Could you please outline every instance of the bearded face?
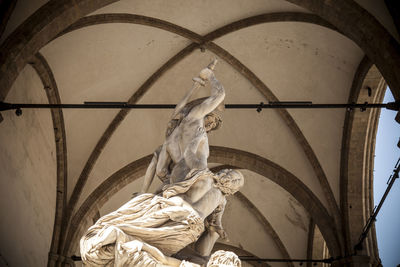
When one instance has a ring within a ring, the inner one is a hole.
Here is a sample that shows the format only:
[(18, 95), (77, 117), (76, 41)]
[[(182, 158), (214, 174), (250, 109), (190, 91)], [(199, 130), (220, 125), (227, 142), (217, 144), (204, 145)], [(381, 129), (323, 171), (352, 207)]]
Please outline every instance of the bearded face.
[(231, 195), (237, 192), (244, 184), (244, 178), (241, 172), (240, 172), (236, 170), (228, 169), (224, 169), (217, 173), (215, 178), (217, 186), (226, 194)]
[(206, 132), (211, 132), (209, 131), (215, 130), (219, 128), (222, 122), (221, 119), (215, 114), (211, 113), (207, 115), (206, 115), (204, 119), (204, 126), (206, 130)]

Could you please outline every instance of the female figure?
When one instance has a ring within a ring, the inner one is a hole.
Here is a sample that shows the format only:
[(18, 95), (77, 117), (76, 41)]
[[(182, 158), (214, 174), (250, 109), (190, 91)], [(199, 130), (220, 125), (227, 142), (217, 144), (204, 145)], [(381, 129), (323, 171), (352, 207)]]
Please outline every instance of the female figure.
[[(163, 188), (163, 196), (151, 194), (143, 194), (134, 198), (117, 210), (99, 219), (87, 232), (81, 239), (81, 255), (84, 263), (93, 266), (176, 266), (194, 266), (171, 257), (171, 256), (191, 243), (196, 242), (196, 250), (200, 255), (209, 256), (213, 245), (220, 235), (224, 235), (221, 223), (221, 218), (226, 202), (226, 196), (237, 192), (244, 183), (244, 178), (240, 172), (233, 170), (224, 170), (214, 175), (210, 170), (191, 170), (183, 181), (168, 185)], [(204, 221), (208, 217), (211, 222), (209, 228), (205, 231)]]

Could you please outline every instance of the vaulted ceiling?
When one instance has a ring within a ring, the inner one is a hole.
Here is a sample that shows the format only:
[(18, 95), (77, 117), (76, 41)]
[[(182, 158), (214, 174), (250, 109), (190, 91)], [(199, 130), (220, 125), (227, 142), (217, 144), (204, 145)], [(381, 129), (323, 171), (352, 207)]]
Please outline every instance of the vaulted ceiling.
[[(384, 3), (377, 1), (290, 1), (280, 0), (162, 1), (158, 0), (84, 1), (19, 1), (10, 6), (1, 40), (1, 101), (13, 103), (82, 103), (86, 101), (115, 101), (142, 104), (176, 104), (192, 85), (192, 78), (214, 58), (220, 60), (214, 73), (226, 90), (225, 104), (258, 103), (276, 101), (311, 101), (315, 103), (382, 102), (386, 79), (396, 98), (400, 97), (400, 53), (396, 28)], [(306, 110), (226, 110), (221, 112), (223, 126), (209, 135), (211, 154), (209, 160), (211, 170), (227, 166), (242, 169), (246, 180), (243, 191), (230, 198), (223, 221), (230, 240), (220, 240), (220, 247), (230, 247), (242, 255), (252, 255), (262, 258), (324, 258), (349, 254), (371, 209), (371, 165), (378, 112), (340, 109)], [(133, 193), (140, 190), (143, 176), (152, 153), (163, 142), (165, 129), (172, 110), (95, 110), (81, 109), (25, 110), (19, 118), (11, 111), (3, 111), (0, 129), (1, 261), (12, 266), (42, 266), (63, 256), (79, 255), (79, 237), (98, 217), (116, 209), (131, 198)], [(375, 239), (371, 236), (363, 253), (374, 259), (378, 258)], [(209, 95), (209, 86), (200, 89), (195, 98)], [(275, 262), (272, 266), (293, 265)]]

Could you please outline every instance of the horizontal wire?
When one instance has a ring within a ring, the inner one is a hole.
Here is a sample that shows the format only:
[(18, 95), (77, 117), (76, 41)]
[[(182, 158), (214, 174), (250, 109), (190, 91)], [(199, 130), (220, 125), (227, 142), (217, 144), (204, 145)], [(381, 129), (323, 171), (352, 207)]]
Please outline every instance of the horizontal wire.
[[(363, 111), (369, 108), (384, 108), (397, 111), (400, 107), (400, 101), (385, 103), (342, 103), (314, 104), (311, 102), (306, 102), (292, 101), (290, 102), (286, 101), (284, 102), (272, 102), (265, 104), (262, 102), (259, 104), (225, 104), (225, 109), (255, 109), (259, 112), (263, 109), (291, 109), (289, 108), (298, 109), (324, 109), (329, 108), (333, 109), (338, 108), (354, 109), (359, 108)], [(34, 108), (41, 109), (45, 108), (80, 109), (173, 109), (177, 106), (174, 104), (130, 104), (126, 102), (86, 102), (83, 104), (41, 104), (19, 103), (14, 103), (0, 102), (0, 111), (22, 109), (30, 109)]]

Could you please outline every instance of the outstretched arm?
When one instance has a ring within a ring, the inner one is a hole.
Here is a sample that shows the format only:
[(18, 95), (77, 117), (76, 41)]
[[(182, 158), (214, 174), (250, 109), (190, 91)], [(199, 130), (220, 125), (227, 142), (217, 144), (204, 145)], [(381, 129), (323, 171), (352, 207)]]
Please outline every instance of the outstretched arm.
[(143, 184), (141, 189), (141, 193), (147, 193), (150, 186), (153, 181), (156, 172), (156, 168), (160, 152), (160, 151), (162, 147), (160, 147), (154, 152), (153, 157), (146, 171)]
[(217, 108), (220, 103), (224, 100), (225, 96), (225, 90), (221, 83), (217, 80), (212, 70), (206, 68), (201, 71), (199, 76), (204, 80), (210, 81), (211, 87), (211, 95), (207, 99), (197, 106), (192, 109), (188, 115), (189, 118), (198, 119), (204, 118), (208, 114)]
[(222, 227), (221, 218), (225, 208), (226, 202), (225, 200), (221, 205), (218, 206), (215, 210), (206, 220), (208, 222), (208, 226), (206, 230), (198, 240), (195, 245), (195, 249), (200, 255), (205, 256), (210, 256), (210, 255), (215, 243), (220, 237), (224, 239), (226, 238), (226, 234)]
[(167, 152), (167, 147), (166, 143), (164, 143), (161, 148), (159, 155), (158, 161), (156, 167), (156, 175), (162, 182), (166, 182), (164, 181), (168, 180), (169, 170), (169, 164), (170, 164), (172, 160), (168, 151)]
[(209, 229), (218, 233), (220, 237), (224, 239), (227, 238), (225, 231), (223, 230), (222, 223), (222, 216), (224, 212), (226, 204), (226, 198), (223, 198), (223, 199), (222, 203), (218, 206), (208, 218), (209, 225)]
[(200, 79), (196, 78), (192, 87), (185, 95), (176, 106), (174, 111), (171, 117), (171, 119), (175, 119), (175, 117), (183, 108), (187, 103), (190, 98), (194, 92), (194, 91), (198, 89), (202, 84)]
[[(203, 75), (202, 77), (202, 73), (204, 70), (199, 74), (200, 78), (194, 78), (194, 84), (192, 88), (188, 91), (180, 102), (176, 106), (172, 116), (171, 119), (174, 119), (175, 117), (182, 109), (187, 103), (194, 91), (200, 87), (205, 85), (205, 80), (207, 80), (207, 77)], [(211, 70), (213, 70), (218, 62), (215, 58), (207, 67), (206, 69)]]

